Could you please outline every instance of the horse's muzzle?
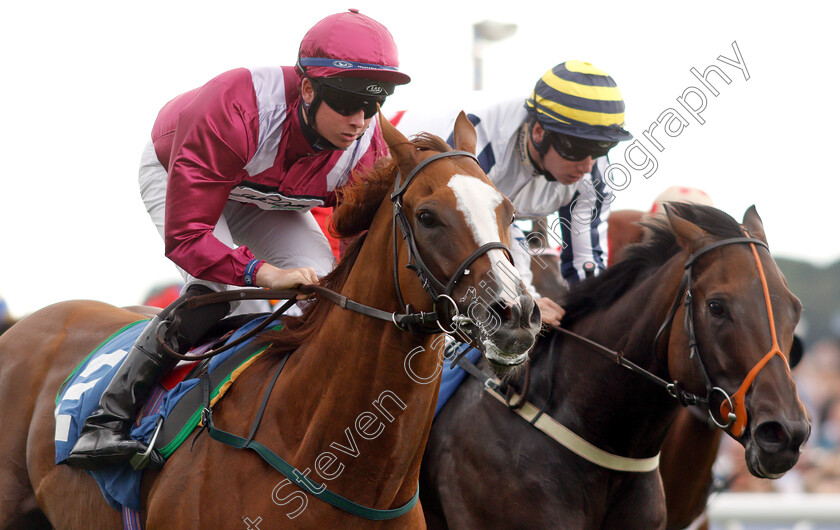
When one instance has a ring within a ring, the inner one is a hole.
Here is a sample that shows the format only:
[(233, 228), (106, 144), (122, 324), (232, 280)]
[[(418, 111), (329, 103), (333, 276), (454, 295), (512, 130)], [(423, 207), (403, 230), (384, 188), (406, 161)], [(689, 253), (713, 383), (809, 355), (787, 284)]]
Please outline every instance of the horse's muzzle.
[(807, 421), (781, 422), (773, 420), (760, 423), (753, 429), (752, 435), (745, 444), (747, 466), (751, 474), (757, 477), (774, 479), (782, 476), (796, 464), (801, 453), (802, 448), (810, 434), (810, 425)]
[(485, 354), (489, 361), (499, 365), (513, 367), (523, 363), (535, 342), (536, 336), (540, 329), (540, 316), (539, 309), (531, 295), (523, 294), (511, 301), (497, 300), (490, 305), (489, 309), (498, 319), (498, 326), (484, 334), (482, 338), (485, 345)]
[(533, 298), (529, 294), (525, 293), (518, 296), (516, 300), (508, 301), (498, 300), (491, 305), (491, 309), (499, 316), (502, 323), (512, 329), (519, 327), (527, 330), (536, 326), (538, 332), (540, 324), (540, 311)]

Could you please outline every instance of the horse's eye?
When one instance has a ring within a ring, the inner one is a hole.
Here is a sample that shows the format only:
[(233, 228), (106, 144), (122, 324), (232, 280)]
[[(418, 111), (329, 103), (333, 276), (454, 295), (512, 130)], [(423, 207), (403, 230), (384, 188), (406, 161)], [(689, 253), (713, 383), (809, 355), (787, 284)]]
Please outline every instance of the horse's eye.
[(711, 315), (717, 318), (721, 318), (725, 316), (726, 312), (725, 307), (723, 303), (717, 300), (712, 300), (708, 302), (708, 308)]
[(417, 218), (422, 225), (427, 228), (432, 227), (436, 225), (436, 220), (435, 216), (431, 213), (427, 211), (419, 211), (417, 214)]

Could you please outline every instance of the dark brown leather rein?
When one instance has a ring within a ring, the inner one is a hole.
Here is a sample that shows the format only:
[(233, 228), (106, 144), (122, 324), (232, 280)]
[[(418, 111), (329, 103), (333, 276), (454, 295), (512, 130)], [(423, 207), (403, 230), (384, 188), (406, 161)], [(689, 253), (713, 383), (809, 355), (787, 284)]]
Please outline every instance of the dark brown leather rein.
[[(501, 242), (486, 243), (474, 251), (463, 261), (445, 284), (436, 278), (422, 259), (402, 203), (404, 194), (409, 185), (423, 168), (435, 161), (444, 158), (465, 156), (478, 162), (475, 154), (464, 151), (448, 151), (433, 155), (416, 165), (403, 181), (398, 173), (395, 178), (395, 187), (390, 196), (393, 206), (392, 236), (394, 247), (394, 282), (400, 306), (405, 308), (405, 313), (388, 312), (350, 300), (344, 296), (324, 287), (316, 285), (303, 286), (295, 290), (276, 291), (263, 289), (239, 289), (196, 296), (181, 302), (189, 309), (211, 304), (253, 299), (289, 299), (261, 324), (231, 343), (200, 355), (191, 356), (183, 355), (173, 350), (164, 340), (160, 332), (160, 325), (156, 331), (157, 341), (162, 352), (181, 360), (200, 360), (217, 355), (251, 338), (271, 324), (295, 303), (297, 294), (315, 294), (332, 302), (340, 307), (382, 320), (393, 322), (400, 330), (424, 334), (455, 333), (472, 321), (468, 316), (461, 315), (451, 295), (457, 283), (467, 272), (472, 263), (492, 249), (501, 249), (512, 263), (511, 251)], [(411, 306), (404, 303), (398, 280), (397, 233), (398, 227), (408, 249), (409, 257), (407, 267), (415, 271), (423, 287), (427, 291), (435, 305), (432, 312), (413, 312)], [(469, 329), (463, 329), (469, 337)]]

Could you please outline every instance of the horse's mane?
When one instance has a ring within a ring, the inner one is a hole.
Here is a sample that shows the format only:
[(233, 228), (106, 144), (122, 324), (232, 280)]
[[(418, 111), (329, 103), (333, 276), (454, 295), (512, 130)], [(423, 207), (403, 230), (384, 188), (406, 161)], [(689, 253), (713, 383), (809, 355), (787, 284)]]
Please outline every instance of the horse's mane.
[[(640, 242), (625, 247), (622, 260), (595, 277), (579, 283), (570, 290), (562, 305), (566, 311), (563, 320), (564, 326), (570, 325), (577, 319), (596, 311), (608, 308), (632, 286), (662, 266), (680, 250), (673, 230), (664, 215), (641, 223), (646, 228), (644, 239)], [(709, 206), (685, 203), (669, 203), (680, 216), (696, 225), (714, 237), (721, 238), (743, 236), (740, 225), (726, 213)]]
[[(321, 279), (320, 285), (338, 293), (344, 286), (357, 259), (369, 228), (379, 207), (391, 191), (393, 187), (398, 168), (395, 160), (391, 158), (381, 158), (368, 172), (354, 175), (351, 184), (337, 190), (338, 205), (334, 211), (329, 227), (330, 235), (343, 240), (353, 240), (345, 250), (341, 259), (333, 271)], [(283, 317), (284, 329), (280, 331), (267, 331), (260, 337), (267, 342), (274, 342), (274, 350), (282, 354), (296, 349), (313, 335), (321, 330), (332, 302), (315, 298), (304, 310), (301, 317)], [(412, 138), (411, 142), (418, 151), (429, 151), (442, 152), (452, 150), (442, 139), (427, 133), (421, 133)]]

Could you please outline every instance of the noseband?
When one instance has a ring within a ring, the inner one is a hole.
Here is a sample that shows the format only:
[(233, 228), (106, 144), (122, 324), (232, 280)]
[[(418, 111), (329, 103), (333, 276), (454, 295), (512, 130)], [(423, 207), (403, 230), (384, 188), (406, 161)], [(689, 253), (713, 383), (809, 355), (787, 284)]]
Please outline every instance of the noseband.
[[(670, 327), (681, 302), (686, 306), (685, 327), (690, 349), (690, 357), (696, 360), (705, 379), (706, 394), (704, 398), (685, 390), (682, 384), (676, 381), (671, 383), (627, 359), (621, 351), (615, 351), (565, 328), (550, 326), (555, 330), (582, 342), (604, 357), (662, 387), (684, 406), (692, 405), (705, 406), (712, 421), (721, 429), (728, 429), (736, 438), (742, 436), (747, 420), (747, 414), (744, 401), (745, 395), (760, 370), (777, 354), (782, 358), (790, 374), (790, 368), (778, 344), (770, 296), (765, 275), (755, 245), (760, 245), (768, 248), (766, 243), (750, 236), (746, 229), (742, 226), (745, 236), (717, 241), (690, 255), (684, 266), (685, 271), (675, 299), (654, 340), (654, 353), (664, 331)], [(700, 356), (694, 330), (691, 285), (692, 266), (700, 256), (718, 247), (738, 243), (749, 244), (761, 279), (768, 315), (772, 343), (770, 351), (752, 368), (738, 390), (730, 396), (721, 388), (713, 385)], [(527, 387), (514, 405), (498, 381), (484, 373), (469, 361), (462, 361), (459, 356), (454, 361), (472, 376), (481, 381), (485, 390), (547, 435), (585, 459), (602, 467), (623, 471), (645, 472), (655, 470), (659, 462), (659, 454), (648, 458), (628, 458), (611, 454), (590, 444), (558, 422), (544, 413), (552, 400), (554, 385), (549, 386), (548, 396), (542, 409), (538, 409), (526, 400)], [(716, 391), (723, 396), (719, 414), (727, 419), (725, 424), (717, 419), (711, 409), (710, 399)], [(551, 355), (554, 350), (555, 334), (549, 349)]]
[[(740, 437), (746, 425), (747, 415), (745, 404), (745, 395), (758, 373), (774, 355), (778, 355), (782, 358), (790, 374), (790, 368), (778, 344), (771, 301), (766, 279), (755, 245), (760, 245), (769, 249), (766, 243), (750, 236), (746, 229), (742, 226), (745, 236), (717, 241), (699, 250), (690, 256), (684, 265), (685, 271), (674, 302), (665, 320), (657, 333), (654, 343), (655, 350), (664, 331), (671, 326), (681, 301), (685, 307), (685, 319), (684, 324), (690, 351), (689, 358), (695, 360), (705, 380), (706, 395), (704, 399), (685, 391), (679, 382), (670, 383), (666, 388), (671, 395), (679, 400), (684, 405), (705, 403), (711, 421), (721, 429), (731, 428), (730, 432), (736, 437)], [(771, 349), (750, 371), (738, 390), (730, 396), (726, 391), (712, 383), (707, 370), (700, 355), (694, 329), (692, 283), (692, 267), (699, 257), (716, 248), (727, 245), (742, 244), (749, 244), (760, 276), (767, 310), (771, 337)], [(711, 409), (711, 398), (716, 392), (723, 397), (720, 409), (720, 421)]]
[[(458, 281), (470, 273), (469, 267), (479, 258), (494, 248), (503, 251), (510, 262), (514, 263), (510, 251), (502, 242), (490, 242), (481, 246), (470, 254), (459, 266), (446, 284), (437, 279), (423, 260), (419, 251), (413, 231), (403, 205), (403, 196), (407, 188), (417, 174), (430, 163), (441, 158), (460, 156), (470, 157), (478, 162), (475, 155), (466, 151), (448, 151), (433, 155), (416, 165), (403, 182), (398, 170), (395, 180), (394, 190), (390, 197), (393, 203), (392, 237), (393, 241), (393, 266), (394, 282), (400, 306), (408, 313), (412, 312), (411, 306), (405, 303), (400, 289), (397, 238), (397, 226), (407, 247), (408, 255), (407, 268), (414, 270), (435, 305), (435, 312), (438, 316), (436, 329), (419, 328), (410, 330), (431, 333), (454, 333), (462, 326), (471, 322), (471, 318), (460, 314), (452, 295)], [(448, 302), (438, 306), (439, 301)], [(441, 323), (442, 319), (446, 324)]]

